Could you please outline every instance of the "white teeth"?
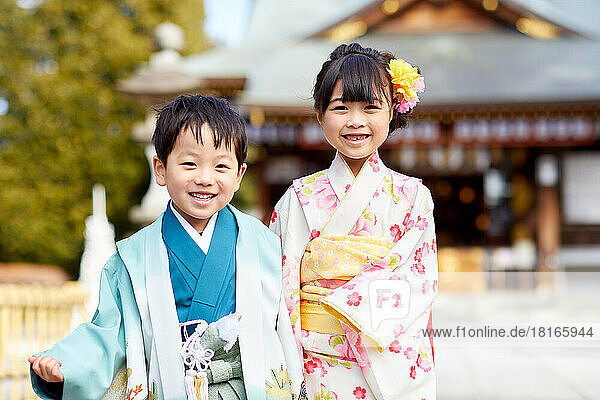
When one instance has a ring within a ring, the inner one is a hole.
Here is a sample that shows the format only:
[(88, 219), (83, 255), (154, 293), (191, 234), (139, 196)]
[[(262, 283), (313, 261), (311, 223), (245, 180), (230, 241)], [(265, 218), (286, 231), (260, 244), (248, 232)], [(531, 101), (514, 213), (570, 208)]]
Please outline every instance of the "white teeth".
[(193, 197), (200, 200), (208, 200), (215, 196), (211, 194), (189, 194)]
[(347, 139), (351, 141), (359, 141), (364, 139), (368, 136), (366, 135), (346, 135), (348, 136), (343, 136)]

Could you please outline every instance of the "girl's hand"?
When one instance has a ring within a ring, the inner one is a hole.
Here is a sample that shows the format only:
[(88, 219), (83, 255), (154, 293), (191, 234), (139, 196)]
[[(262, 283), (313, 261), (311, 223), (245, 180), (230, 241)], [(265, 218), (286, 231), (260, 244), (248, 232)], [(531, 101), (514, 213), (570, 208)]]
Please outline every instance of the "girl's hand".
[(63, 382), (64, 378), (62, 374), (59, 369), (62, 363), (50, 356), (41, 355), (36, 357), (33, 356), (28, 359), (30, 363), (34, 372), (42, 379), (48, 382)]

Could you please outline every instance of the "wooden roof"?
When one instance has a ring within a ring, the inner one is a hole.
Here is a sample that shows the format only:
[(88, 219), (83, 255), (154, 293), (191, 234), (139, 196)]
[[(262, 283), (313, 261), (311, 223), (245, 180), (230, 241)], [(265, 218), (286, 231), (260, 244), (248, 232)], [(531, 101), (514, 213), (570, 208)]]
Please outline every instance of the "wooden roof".
[(392, 34), (413, 34), (454, 32), (473, 33), (492, 30), (501, 27), (507, 27), (531, 36), (543, 39), (553, 39), (565, 34), (584, 35), (559, 24), (515, 2), (498, 0), (376, 0), (351, 15), (339, 20), (311, 35), (310, 38), (321, 37), (344, 42), (369, 33)]

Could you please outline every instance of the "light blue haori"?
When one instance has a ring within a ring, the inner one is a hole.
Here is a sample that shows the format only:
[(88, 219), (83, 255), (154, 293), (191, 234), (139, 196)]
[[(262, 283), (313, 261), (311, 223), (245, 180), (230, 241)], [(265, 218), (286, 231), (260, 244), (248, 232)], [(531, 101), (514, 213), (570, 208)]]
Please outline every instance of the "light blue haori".
[(218, 214), (208, 254), (205, 254), (187, 232), (178, 220), (169, 206), (163, 216), (162, 235), (166, 246), (169, 259), (169, 268), (179, 322), (201, 319), (211, 323), (226, 315), (235, 312), (235, 251), (238, 229), (233, 213), (227, 208), (222, 209)]
[[(182, 342), (178, 316), (170, 273), (168, 252), (162, 237), (163, 215), (155, 222), (126, 239), (117, 243), (117, 253), (108, 261), (101, 274), (99, 306), (92, 321), (81, 325), (72, 333), (45, 352), (62, 362), (60, 369), (65, 379), (62, 399), (101, 399), (110, 387), (107, 398), (129, 398), (133, 400), (185, 400), (184, 367), (180, 352)], [(239, 228), (235, 253), (235, 310), (239, 315), (239, 342), (246, 396), (249, 400), (288, 399), (296, 398), (300, 392), (302, 377), (299, 353), (292, 331), (286, 306), (281, 295), (281, 251), (279, 238), (256, 219), (228, 206)], [(32, 384), (37, 394), (44, 399), (52, 398), (43, 390), (39, 377), (32, 373)]]

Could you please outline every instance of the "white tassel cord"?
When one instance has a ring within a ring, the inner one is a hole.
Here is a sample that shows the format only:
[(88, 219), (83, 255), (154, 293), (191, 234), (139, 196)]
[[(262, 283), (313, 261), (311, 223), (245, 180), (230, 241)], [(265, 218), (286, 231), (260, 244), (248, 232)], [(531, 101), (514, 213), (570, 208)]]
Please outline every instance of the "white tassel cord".
[[(208, 400), (208, 377), (206, 371), (209, 367), (214, 354), (214, 350), (204, 348), (200, 342), (201, 337), (208, 327), (208, 323), (204, 320), (198, 320), (188, 321), (180, 324), (185, 340), (181, 348), (181, 355), (187, 371), (184, 379), (186, 391), (187, 400)], [(233, 313), (222, 318), (216, 322), (219, 335), (219, 337), (228, 343), (224, 346), (224, 351), (229, 351), (235, 343), (239, 334), (239, 325), (240, 313)], [(188, 334), (187, 327), (194, 324), (197, 324), (192, 336)]]
[[(186, 341), (182, 344), (181, 353), (184, 364), (187, 370), (184, 380), (186, 390), (187, 400), (208, 400), (208, 378), (206, 372), (214, 355), (213, 349), (205, 349), (200, 342), (200, 336), (204, 333), (208, 326), (207, 322), (203, 320), (194, 320), (180, 324)], [(187, 325), (198, 324), (193, 334), (188, 336)]]

